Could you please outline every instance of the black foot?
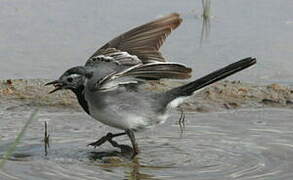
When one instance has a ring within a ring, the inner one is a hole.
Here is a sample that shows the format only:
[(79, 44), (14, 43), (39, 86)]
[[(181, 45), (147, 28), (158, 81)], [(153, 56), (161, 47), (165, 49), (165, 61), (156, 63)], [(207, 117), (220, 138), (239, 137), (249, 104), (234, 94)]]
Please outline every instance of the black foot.
[(111, 142), (113, 142), (112, 138), (123, 135), (127, 134), (125, 133), (121, 133), (115, 134), (109, 133), (105, 136), (104, 136), (98, 140), (92, 143), (88, 144), (88, 146), (93, 146), (95, 149), (98, 145), (99, 146), (103, 144), (108, 141), (113, 145)]

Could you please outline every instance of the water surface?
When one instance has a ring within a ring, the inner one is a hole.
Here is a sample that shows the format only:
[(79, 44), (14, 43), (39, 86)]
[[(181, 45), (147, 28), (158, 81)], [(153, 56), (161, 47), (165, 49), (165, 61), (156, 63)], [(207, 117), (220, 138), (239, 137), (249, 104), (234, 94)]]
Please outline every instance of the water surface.
[(170, 36), (167, 43), (163, 46), (162, 51), (169, 60), (188, 64), (194, 69), (193, 73), (196, 77), (237, 60), (249, 56), (254, 56), (258, 58), (258, 65), (247, 72), (232, 77), (232, 79), (238, 79), (256, 82), (280, 82), (292, 84), (293, 76), (292, 68), (293, 28), (293, 2), (289, 0), (240, 0), (212, 1), (211, 18), (211, 31), (208, 39), (200, 46), (202, 23), (200, 16), (202, 12), (201, 1), (188, 0), (180, 1), (163, 0), (154, 2), (129, 0), (120, 1), (116, 0), (89, 0), (85, 2), (74, 0), (69, 2), (63, 0), (41, 1), (25, 0), (27, 1), (3, 0), (0, 4), (0, 37), (0, 57), (1, 61), (0, 72), (1, 79), (14, 78), (46, 78), (53, 79), (70, 67), (83, 64), (88, 57), (99, 47), (117, 35), (128, 30), (133, 27), (175, 11), (181, 13), (184, 20), (183, 24)]
[[(41, 111), (39, 120), (32, 123), (22, 143), (1, 172), (3, 179), (76, 179), (195, 179), (199, 180), (218, 179), (246, 179), (292, 179), (293, 175), (292, 171), (293, 163), (292, 149), (293, 145), (293, 114), (292, 110), (276, 109), (264, 109), (254, 110), (249, 109), (224, 112), (206, 113), (187, 113), (184, 132), (183, 133), (177, 123), (180, 114), (173, 113), (168, 122), (152, 130), (137, 135), (141, 153), (133, 160), (129, 160), (127, 153), (123, 155), (116, 149), (107, 144), (95, 149), (86, 146), (86, 144), (95, 140), (113, 129), (105, 127), (90, 119), (84, 113), (70, 112), (56, 112), (55, 110)], [(12, 112), (1, 114), (0, 130), (2, 136), (0, 147), (0, 153), (4, 152), (11, 139), (22, 125), (20, 121), (24, 122), (24, 111)], [(43, 121), (49, 121), (51, 145), (47, 156), (44, 155), (44, 149), (42, 141), (44, 128)], [(119, 139), (119, 143), (129, 144), (128, 139), (124, 137)], [(117, 155), (105, 156), (114, 150)]]

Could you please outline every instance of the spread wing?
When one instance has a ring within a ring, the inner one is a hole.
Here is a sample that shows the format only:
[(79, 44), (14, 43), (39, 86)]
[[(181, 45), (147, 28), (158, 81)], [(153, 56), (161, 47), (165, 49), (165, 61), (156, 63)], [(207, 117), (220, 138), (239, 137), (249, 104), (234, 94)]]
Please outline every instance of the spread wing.
[[(132, 29), (113, 39), (107, 43), (99, 49), (89, 58), (88, 62), (92, 63), (92, 59), (98, 57), (105, 56), (109, 56), (118, 61), (122, 64), (132, 65), (141, 63), (158, 62), (165, 62), (165, 60), (159, 51), (167, 36), (176, 28), (181, 24), (182, 20), (178, 13), (173, 13), (169, 15), (148, 23)], [(116, 56), (118, 53), (118, 57)]]
[(100, 79), (96, 84), (94, 90), (100, 90), (104, 91), (107, 90), (111, 90), (119, 87), (120, 86), (132, 84), (138, 84), (147, 80), (148, 79), (160, 79), (165, 78), (184, 79), (188, 78), (191, 76), (190, 74), (192, 70), (189, 68), (187, 68), (183, 65), (175, 63), (167, 63), (155, 62), (157, 63), (142, 64), (136, 65), (129, 68), (121, 72), (114, 72), (107, 75)]
[(107, 48), (109, 49), (105, 49), (101, 50), (101, 54), (95, 55), (97, 56), (93, 56), (86, 62), (85, 66), (94, 66), (99, 63), (102, 62), (107, 62), (114, 63), (118, 65), (131, 66), (139, 64), (142, 64), (142, 62), (137, 56), (133, 55), (130, 54), (124, 51), (121, 51), (114, 48)]

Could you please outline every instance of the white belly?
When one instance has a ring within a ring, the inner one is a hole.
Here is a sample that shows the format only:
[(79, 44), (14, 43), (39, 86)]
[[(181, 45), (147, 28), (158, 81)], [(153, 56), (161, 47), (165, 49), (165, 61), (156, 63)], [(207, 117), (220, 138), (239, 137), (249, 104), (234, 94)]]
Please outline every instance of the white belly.
[(153, 127), (155, 125), (160, 124), (166, 121), (167, 117), (168, 117), (167, 114), (157, 116), (157, 117), (152, 116), (148, 117), (140, 116), (136, 114), (129, 113), (127, 114), (123, 112), (119, 112), (111, 111), (111, 113), (106, 112), (102, 110), (92, 109), (89, 111), (91, 112), (91, 116), (98, 121), (109, 126), (124, 130), (130, 129), (137, 130), (143, 130), (147, 128)]

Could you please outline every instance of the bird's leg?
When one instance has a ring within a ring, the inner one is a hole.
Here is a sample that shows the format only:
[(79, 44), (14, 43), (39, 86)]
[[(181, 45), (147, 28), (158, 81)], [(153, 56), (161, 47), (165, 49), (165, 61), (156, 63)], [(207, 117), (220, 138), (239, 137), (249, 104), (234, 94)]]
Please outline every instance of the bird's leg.
[(139, 152), (138, 146), (137, 145), (135, 141), (135, 137), (133, 131), (131, 130), (126, 130), (126, 133), (130, 139), (133, 149), (133, 154), (132, 158), (134, 158)]
[(112, 138), (120, 136), (127, 134), (126, 132), (122, 132), (124, 133), (119, 133), (115, 134), (109, 133), (105, 136), (104, 136), (98, 140), (92, 143), (88, 144), (88, 146), (92, 146), (96, 147), (101, 145), (105, 143), (107, 141), (108, 141), (113, 145), (111, 142), (112, 140)]

